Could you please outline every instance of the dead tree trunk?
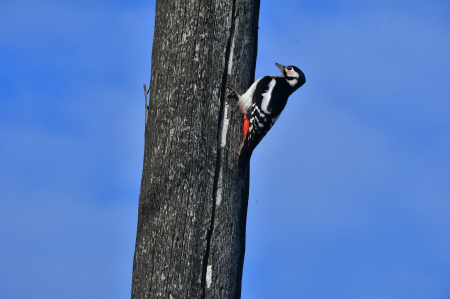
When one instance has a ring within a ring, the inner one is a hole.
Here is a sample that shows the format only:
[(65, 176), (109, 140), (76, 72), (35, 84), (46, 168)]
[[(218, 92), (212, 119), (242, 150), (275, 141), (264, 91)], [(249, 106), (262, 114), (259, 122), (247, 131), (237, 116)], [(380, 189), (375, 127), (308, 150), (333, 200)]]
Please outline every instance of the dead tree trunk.
[(236, 99), (227, 97), (226, 85), (230, 84), (243, 93), (253, 81), (256, 62), (259, 0), (157, 0), (152, 59), (150, 104), (145, 132), (145, 152), (139, 204), (138, 224), (133, 268), (132, 299), (151, 298), (183, 299), (206, 298), (240, 298), (243, 263), (245, 247), (245, 236), (249, 183), (249, 173), (239, 173), (236, 155), (242, 136), (243, 117), (238, 110)]

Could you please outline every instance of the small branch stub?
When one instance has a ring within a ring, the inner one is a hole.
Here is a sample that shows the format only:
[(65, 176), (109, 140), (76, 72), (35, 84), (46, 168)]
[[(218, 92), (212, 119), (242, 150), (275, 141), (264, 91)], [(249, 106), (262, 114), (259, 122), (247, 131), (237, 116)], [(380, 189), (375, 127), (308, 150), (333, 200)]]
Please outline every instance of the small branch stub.
[(143, 85), (145, 100), (145, 123), (147, 123), (148, 113), (148, 108), (147, 93), (146, 84)]

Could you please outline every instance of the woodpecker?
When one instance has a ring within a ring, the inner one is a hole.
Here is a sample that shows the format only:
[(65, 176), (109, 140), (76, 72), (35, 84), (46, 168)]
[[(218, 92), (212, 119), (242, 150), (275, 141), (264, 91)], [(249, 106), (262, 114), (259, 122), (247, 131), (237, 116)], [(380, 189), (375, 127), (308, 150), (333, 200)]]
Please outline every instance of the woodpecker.
[(231, 91), (230, 95), (236, 95), (238, 98), (238, 106), (244, 117), (243, 134), (243, 140), (238, 151), (237, 156), (239, 166), (241, 170), (247, 165), (254, 149), (272, 127), (280, 115), (284, 108), (290, 95), (306, 82), (305, 76), (301, 70), (294, 66), (285, 66), (275, 63), (281, 72), (282, 76), (266, 76), (261, 78), (254, 82), (244, 94), (240, 95), (235, 91), (233, 87), (227, 86)]

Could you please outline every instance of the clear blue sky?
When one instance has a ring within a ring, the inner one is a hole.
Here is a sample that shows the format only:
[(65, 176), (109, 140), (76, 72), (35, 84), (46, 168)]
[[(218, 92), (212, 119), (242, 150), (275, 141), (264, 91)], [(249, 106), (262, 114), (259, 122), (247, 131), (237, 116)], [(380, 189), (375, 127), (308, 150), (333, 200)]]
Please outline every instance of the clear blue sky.
[[(251, 165), (251, 183), (242, 298), (247, 299), (301, 298), (406, 298), (450, 298), (450, 1), (419, 1), (389, 0), (369, 1), (262, 1), (256, 77), (279, 73), (274, 62), (296, 65), (304, 71), (308, 82), (290, 98), (281, 118), (253, 154)], [(155, 1), (93, 1), (17, 0), (1, 2), (0, 8), (0, 299), (70, 299), (129, 298), (143, 154), (144, 114), (142, 84), (149, 82)]]

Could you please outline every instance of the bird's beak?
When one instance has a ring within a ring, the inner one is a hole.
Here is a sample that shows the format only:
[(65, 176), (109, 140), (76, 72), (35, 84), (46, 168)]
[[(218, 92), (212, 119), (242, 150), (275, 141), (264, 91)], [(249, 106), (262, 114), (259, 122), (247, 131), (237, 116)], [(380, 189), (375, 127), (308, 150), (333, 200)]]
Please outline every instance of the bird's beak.
[(286, 73), (285, 72), (285, 66), (284, 66), (280, 64), (276, 63), (274, 64), (278, 67), (282, 74)]

